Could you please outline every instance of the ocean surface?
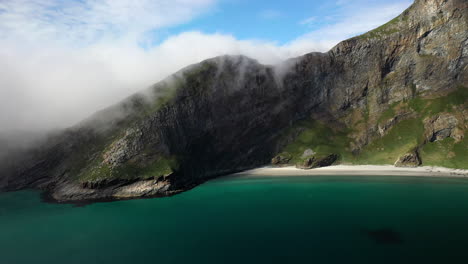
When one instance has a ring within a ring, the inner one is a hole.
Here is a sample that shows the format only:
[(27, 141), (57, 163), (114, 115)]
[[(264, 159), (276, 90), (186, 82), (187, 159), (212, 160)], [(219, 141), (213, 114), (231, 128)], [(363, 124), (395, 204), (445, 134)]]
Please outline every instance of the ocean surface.
[(70, 205), (43, 203), (38, 191), (23, 191), (0, 194), (0, 264), (29, 263), (232, 263), (468, 263), (468, 179), (447, 179), (408, 177), (386, 177), (316, 176), (310, 177), (237, 178), (228, 177), (210, 181), (189, 191), (172, 197), (97, 203), (81, 207)]

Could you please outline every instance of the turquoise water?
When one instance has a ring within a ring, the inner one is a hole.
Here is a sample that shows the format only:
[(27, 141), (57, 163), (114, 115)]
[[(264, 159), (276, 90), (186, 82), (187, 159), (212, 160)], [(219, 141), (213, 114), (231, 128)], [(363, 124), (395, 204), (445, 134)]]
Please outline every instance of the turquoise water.
[(468, 180), (400, 177), (290, 177), (251, 179), (227, 178), (211, 181), (187, 192), (172, 197), (101, 203), (80, 207), (69, 205), (42, 203), (38, 191), (25, 191), (0, 194), (0, 263), (229, 263), (468, 263)]

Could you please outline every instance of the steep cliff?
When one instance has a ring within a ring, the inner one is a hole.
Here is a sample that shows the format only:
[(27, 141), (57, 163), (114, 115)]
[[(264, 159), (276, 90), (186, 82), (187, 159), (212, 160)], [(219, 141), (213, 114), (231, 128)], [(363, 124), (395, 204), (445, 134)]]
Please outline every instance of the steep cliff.
[[(341, 42), (329, 52), (328, 68), (320, 76), (314, 87), (320, 87), (318, 94), (320, 111), (311, 111), (321, 115), (315, 117), (327, 124), (339, 122), (334, 128), (344, 128), (320, 133), (334, 143), (320, 142), (311, 140), (319, 135), (312, 136), (312, 130), (320, 129), (321, 124), (297, 124), (295, 131), (304, 130), (299, 142), (290, 144), (284, 150), (298, 156), (315, 143), (313, 150), (318, 151), (326, 145), (323, 151), (341, 151), (345, 161), (351, 163), (392, 164), (401, 155), (419, 148), (434, 147), (426, 144), (423, 120), (450, 115), (457, 120), (456, 132), (459, 136), (458, 145), (452, 144), (458, 151), (446, 150), (441, 153), (459, 152), (459, 156), (445, 159), (452, 160), (445, 163), (425, 163), (429, 165), (441, 165), (467, 168), (468, 164), (462, 161), (466, 152), (467, 142), (462, 140), (466, 131), (467, 86), (468, 18), (467, 1), (445, 1), (429, 0), (416, 2), (398, 17), (378, 28), (360, 36)], [(318, 75), (308, 66), (313, 64), (314, 54), (309, 54), (300, 59), (286, 82), (301, 87), (307, 76)], [(427, 160), (432, 160), (432, 154), (426, 153)]]
[(468, 167), (465, 161), (468, 147), (466, 137), (468, 113), (467, 109), (468, 3), (464, 0), (417, 0), (408, 10), (390, 22), (368, 33), (342, 42), (327, 53), (311, 53), (275, 66), (260, 65), (257, 61), (241, 56), (226, 56), (214, 58), (186, 68), (143, 92), (99, 113), (64, 132), (52, 135), (40, 145), (29, 150), (11, 154), (7, 162), (0, 164), (0, 189), (13, 190), (30, 187), (45, 189), (57, 201), (66, 201), (168, 195), (182, 191), (213, 177), (266, 164), (279, 153), (275, 161), (309, 167), (324, 165), (336, 161), (351, 163), (391, 163), (408, 160), (415, 155), (425, 164), (438, 164), (437, 155), (449, 155), (447, 166)]

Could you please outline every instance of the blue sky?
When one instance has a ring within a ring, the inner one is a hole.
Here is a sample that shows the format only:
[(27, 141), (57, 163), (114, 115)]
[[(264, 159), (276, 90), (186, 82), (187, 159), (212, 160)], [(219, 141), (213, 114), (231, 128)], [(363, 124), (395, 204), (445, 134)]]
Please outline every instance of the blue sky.
[[(169, 32), (174, 33), (195, 30), (199, 30), (210, 33), (217, 32), (228, 34), (232, 34), (240, 39), (259, 39), (276, 41), (282, 45), (311, 30), (318, 28), (326, 22), (323, 18), (327, 16), (332, 16), (337, 12), (328, 4), (324, 4), (324, 1), (311, 0), (307, 1), (303, 0), (291, 1), (273, 1), (259, 0), (255, 1), (241, 0), (233, 0), (220, 2), (217, 8), (200, 17), (195, 19), (189, 23), (176, 27)], [(310, 17), (318, 17), (307, 24), (299, 24)]]
[(398, 0), (389, 2), (388, 0), (342, 0), (332, 1), (308, 0), (278, 1), (258, 0), (254, 1), (244, 0), (221, 0), (201, 15), (186, 23), (153, 32), (153, 43), (158, 44), (168, 36), (189, 31), (201, 31), (207, 33), (231, 34), (238, 39), (252, 39), (270, 41), (283, 45), (311, 32), (343, 21), (350, 17), (365, 20), (369, 11), (375, 12), (382, 8), (391, 8), (382, 14), (380, 19), (371, 19), (365, 22), (369, 23), (368, 27), (344, 36), (347, 37), (359, 34), (373, 28), (375, 24), (381, 23), (387, 19), (398, 14), (412, 3), (408, 0)]
[[(94, 44), (105, 39), (124, 39), (131, 36), (146, 49), (160, 44), (172, 36), (194, 31), (210, 34), (230, 35), (239, 40), (258, 40), (283, 45), (290, 43), (305, 36), (316, 41), (336, 41), (365, 32), (395, 17), (411, 4), (412, 0), (333, 0), (329, 1), (309, 0), (277, 1), (256, 0), (120, 0), (0, 0), (0, 37), (21, 35), (34, 42), (43, 38), (62, 41), (67, 40), (77, 46)], [(322, 35), (327, 30), (335, 33)]]
[(308, 0), (270, 1), (262, 0), (55, 0), (0, 0), (0, 125), (0, 129), (45, 129), (72, 125), (96, 111), (120, 100), (162, 79), (188, 65), (216, 56), (227, 54), (244, 54), (266, 64), (276, 64), (286, 59), (315, 51), (325, 52), (344, 39), (366, 32), (394, 18), (411, 4), (412, 0), (332, 0), (328, 1)]

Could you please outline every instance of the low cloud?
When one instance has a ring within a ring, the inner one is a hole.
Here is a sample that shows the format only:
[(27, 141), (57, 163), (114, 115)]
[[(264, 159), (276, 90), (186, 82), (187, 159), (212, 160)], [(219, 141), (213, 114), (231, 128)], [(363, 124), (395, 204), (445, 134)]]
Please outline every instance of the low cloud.
[(196, 31), (186, 32), (168, 37), (155, 46), (142, 45), (149, 33), (186, 22), (215, 8), (218, 3), (214, 0), (179, 0), (139, 1), (111, 0), (104, 1), (14, 0), (16, 1), (0, 1), (0, 131), (25, 130), (38, 131), (71, 126), (98, 110), (106, 107), (164, 78), (185, 66), (219, 55), (230, 54), (234, 55), (241, 54), (254, 58), (265, 64), (275, 64), (286, 59), (314, 51), (326, 51), (343, 39), (368, 30), (399, 14), (409, 4), (377, 6), (382, 14), (366, 13), (357, 21), (358, 14), (343, 14), (343, 18), (283, 45), (263, 40), (240, 40), (229, 34), (207, 33)]
[(150, 49), (143, 49), (134, 42), (117, 41), (97, 43), (91, 46), (80, 48), (72, 48), (60, 46), (32, 47), (17, 46), (14, 42), (0, 53), (0, 78), (1, 82), (0, 97), (0, 122), (3, 130), (20, 129), (35, 129), (39, 130), (70, 126), (96, 111), (120, 100), (160, 80), (186, 66), (211, 57), (227, 54), (236, 55), (241, 54), (255, 58), (263, 63), (274, 64), (290, 57), (298, 56), (310, 50), (324, 50), (331, 44), (299, 42), (285, 46), (278, 46), (273, 43), (247, 40), (238, 40), (229, 35), (215, 34), (206, 34), (199, 32), (186, 32), (169, 38), (157, 46)]

